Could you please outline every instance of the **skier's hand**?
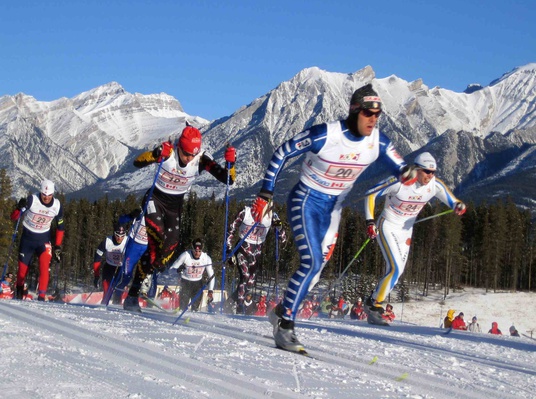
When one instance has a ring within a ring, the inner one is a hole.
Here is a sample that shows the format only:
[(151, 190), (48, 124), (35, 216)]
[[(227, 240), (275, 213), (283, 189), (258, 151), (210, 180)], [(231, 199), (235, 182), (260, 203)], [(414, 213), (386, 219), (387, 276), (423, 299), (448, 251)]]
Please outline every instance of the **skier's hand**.
[(19, 202), (18, 200), (17, 209), (20, 210), (22, 213), (24, 208), (24, 211), (27, 205), (27, 199), (25, 198), (20, 198)]
[(374, 240), (377, 237), (378, 233), (378, 232), (377, 228), (373, 219), (370, 219), (366, 221), (367, 231), (367, 236), (368, 236), (370, 240)]
[(255, 222), (261, 222), (263, 218), (268, 210), (271, 203), (272, 195), (264, 193), (260, 193), (257, 197), (253, 203), (251, 207), (251, 213), (253, 217)]
[(94, 287), (98, 289), (99, 287), (99, 276), (95, 276), (93, 282)]
[(54, 257), (57, 262), (60, 262), (61, 258), (62, 249), (61, 245), (56, 245), (54, 248)]
[(458, 216), (459, 216), (463, 215), (466, 211), (466, 205), (462, 202), (458, 202), (455, 204), (454, 211)]
[(153, 156), (158, 162), (162, 162), (163, 160), (167, 160), (170, 156), (173, 148), (172, 144), (169, 142), (164, 142), (158, 147), (153, 150)]
[(141, 215), (142, 211), (141, 209), (137, 208), (135, 209), (129, 213), (130, 218), (135, 219), (136, 219)]
[(407, 166), (407, 165), (402, 168), (399, 178), (403, 185), (410, 185), (416, 182), (417, 178), (417, 168), (415, 165)]
[(230, 146), (228, 146), (225, 151), (225, 155), (224, 155), (226, 163), (227, 162), (233, 164), (236, 162), (236, 150), (234, 147)]
[(277, 219), (273, 221), (272, 225), (277, 228), (280, 228), (282, 225), (282, 223), (280, 219)]

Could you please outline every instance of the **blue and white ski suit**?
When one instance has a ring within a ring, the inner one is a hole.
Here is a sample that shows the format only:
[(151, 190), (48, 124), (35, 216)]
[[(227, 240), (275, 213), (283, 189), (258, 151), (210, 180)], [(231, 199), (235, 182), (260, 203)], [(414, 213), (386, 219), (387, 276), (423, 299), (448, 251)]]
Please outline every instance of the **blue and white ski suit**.
[(370, 164), (379, 159), (388, 165), (396, 176), (406, 164), (394, 148), (389, 139), (375, 127), (370, 136), (357, 137), (348, 130), (344, 120), (314, 126), (300, 133), (280, 146), (273, 155), (265, 175), (261, 192), (273, 193), (277, 178), (287, 160), (306, 153), (301, 170), (300, 180), (290, 192), (287, 203), (287, 214), (300, 256), (300, 266), (289, 280), (283, 303), (285, 310), (284, 319), (295, 320), (299, 305), (318, 281), (322, 270), (333, 252), (338, 234), (343, 200), (350, 191), (358, 177), (363, 173)]

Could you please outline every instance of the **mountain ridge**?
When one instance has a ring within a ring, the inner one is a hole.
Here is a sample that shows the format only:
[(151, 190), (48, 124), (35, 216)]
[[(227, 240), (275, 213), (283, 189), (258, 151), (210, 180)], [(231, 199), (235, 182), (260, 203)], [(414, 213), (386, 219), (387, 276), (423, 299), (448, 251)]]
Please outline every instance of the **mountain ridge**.
[[(294, 135), (312, 125), (346, 117), (349, 99), (354, 90), (371, 81), (384, 102), (384, 113), (379, 122), (380, 129), (389, 136), (401, 153), (410, 162), (419, 151), (430, 151), (438, 158), (439, 174), (459, 195), (469, 194), (473, 196), (502, 179), (501, 166), (512, 177), (521, 166), (529, 184), (535, 183), (535, 171), (521, 157), (529, 158), (536, 140), (536, 62), (510, 70), (486, 86), (470, 92), (458, 93), (438, 87), (429, 88), (421, 79), (408, 82), (394, 75), (379, 79), (370, 65), (352, 73), (327, 72), (317, 67), (305, 68), (264, 95), (237, 109), (233, 114), (211, 121), (187, 114), (178, 100), (164, 93), (146, 95), (126, 92), (118, 82), (110, 82), (72, 97), (43, 102), (23, 93), (0, 97), (0, 146), (7, 155), (0, 163), (7, 171), (14, 184), (16, 197), (36, 188), (44, 177), (55, 180), (58, 188), (69, 196), (78, 197), (87, 193), (122, 197), (128, 193), (142, 193), (152, 181), (153, 169), (134, 170), (131, 160), (142, 151), (153, 147), (162, 141), (179, 136), (187, 121), (202, 130), (205, 148), (222, 162), (225, 143), (232, 143), (238, 150), (237, 168), (239, 177), (232, 194), (244, 198), (254, 196), (267, 164), (275, 148)], [(201, 198), (214, 194), (221, 198), (223, 193), (210, 176), (203, 174), (194, 189)], [(285, 192), (297, 179), (296, 159), (288, 164), (289, 175), (281, 178), (277, 191)], [(359, 186), (379, 178), (382, 171), (370, 169)], [(529, 206), (530, 202), (516, 189), (511, 196), (523, 198), (518, 205)], [(494, 191), (489, 194), (491, 199), (500, 193)], [(39, 156), (25, 157), (29, 153)]]

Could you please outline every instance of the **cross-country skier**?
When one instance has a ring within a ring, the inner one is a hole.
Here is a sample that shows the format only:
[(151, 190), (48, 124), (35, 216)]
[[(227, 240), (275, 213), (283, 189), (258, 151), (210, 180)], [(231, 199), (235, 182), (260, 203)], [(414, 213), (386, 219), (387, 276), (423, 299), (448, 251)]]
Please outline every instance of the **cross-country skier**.
[[(105, 294), (107, 293), (111, 283), (115, 276), (119, 273), (122, 273), (120, 269), (123, 263), (124, 250), (127, 241), (126, 239), (126, 231), (125, 226), (115, 222), (113, 235), (106, 237), (99, 245), (95, 252), (93, 265), (94, 279), (94, 285), (97, 289), (99, 285), (99, 279), (102, 274), (103, 299), (101, 303), (105, 303)], [(101, 272), (101, 264), (102, 266), (102, 273)]]
[(408, 168), (387, 137), (375, 127), (382, 110), (382, 101), (371, 85), (367, 84), (355, 91), (351, 98), (348, 119), (316, 125), (300, 133), (280, 146), (272, 156), (259, 194), (252, 206), (252, 213), (256, 221), (261, 221), (273, 196), (276, 181), (288, 159), (305, 154), (299, 182), (290, 192), (287, 203), (287, 216), (295, 237), (295, 243), (300, 255), (300, 267), (289, 280), (283, 303), (275, 308), (269, 315), (274, 327), (274, 338), (277, 346), (290, 351), (303, 352), (304, 348), (297, 338), (294, 331), (294, 321), (301, 303), (320, 278), (320, 274), (333, 252), (338, 233), (343, 201), (358, 178), (368, 166), (379, 159), (405, 181), (413, 177), (414, 172)]
[[(23, 228), (19, 248), (18, 269), (15, 293), (15, 299), (23, 299), (24, 284), (34, 253), (39, 257), (38, 301), (45, 301), (49, 280), (49, 272), (52, 255), (59, 262), (61, 254), (61, 247), (64, 235), (63, 207), (59, 200), (54, 197), (54, 183), (46, 178), (41, 184), (40, 192), (19, 200), (17, 207), (11, 214), (11, 220), (15, 221), (24, 213), (24, 218), (22, 222)], [(54, 219), (56, 221), (55, 245), (52, 249), (50, 228)]]
[[(145, 152), (136, 158), (134, 165), (140, 168), (156, 163), (162, 162), (161, 166), (151, 198), (147, 198), (150, 190), (148, 190), (143, 202), (148, 201), (145, 219), (148, 238), (148, 248), (136, 266), (136, 270), (129, 293), (124, 303), (124, 309), (141, 312), (138, 301), (138, 297), (141, 284), (147, 275), (155, 271), (164, 270), (172, 260), (179, 246), (180, 220), (184, 196), (188, 192), (195, 181), (203, 171), (207, 171), (223, 183), (227, 183), (227, 177), (229, 173), (229, 183), (234, 184), (235, 174), (236, 150), (231, 146), (227, 147), (225, 154), (226, 168), (219, 166), (209, 153), (201, 149), (202, 139), (199, 130), (191, 126), (186, 126), (175, 145), (168, 142), (163, 143), (152, 151)], [(227, 171), (227, 164), (231, 166)]]
[(120, 304), (122, 295), (125, 288), (131, 281), (135, 265), (147, 249), (148, 243), (145, 221), (145, 217), (141, 215), (142, 211), (139, 209), (135, 209), (126, 215), (122, 215), (119, 219), (119, 224), (126, 225), (132, 222), (129, 235), (125, 246), (122, 271), (113, 293), (112, 300), (112, 304)]
[[(212, 265), (212, 261), (210, 257), (207, 253), (202, 251), (203, 247), (203, 242), (199, 239), (195, 239), (192, 243), (192, 249), (183, 252), (170, 268), (176, 269), (179, 274), (180, 293), (179, 296), (180, 309), (185, 310), (191, 300), (202, 288), (204, 284), (202, 279), (205, 271), (210, 280), (208, 290), (214, 290), (214, 271)], [(198, 311), (201, 301), (201, 295), (199, 295), (195, 302), (191, 306), (191, 311)]]
[[(367, 234), (370, 239), (374, 239), (379, 235), (378, 241), (386, 263), (386, 270), (372, 294), (365, 302), (365, 309), (370, 324), (386, 324), (381, 315), (384, 311), (382, 305), (404, 271), (411, 244), (413, 226), (421, 210), (432, 198), (436, 197), (441, 201), (454, 210), (457, 215), (462, 215), (466, 210), (465, 204), (456, 198), (443, 182), (435, 176), (437, 168), (436, 160), (429, 152), (423, 152), (415, 158), (414, 163), (417, 173), (417, 179), (413, 184), (407, 185), (397, 183), (367, 197), (365, 204), (365, 215), (367, 223)], [(384, 208), (378, 220), (378, 229), (376, 225), (374, 215), (375, 198), (386, 195)]]
[(239, 242), (249, 232), (247, 236), (231, 261), (238, 268), (239, 276), (239, 282), (237, 287), (230, 299), (236, 303), (236, 310), (237, 314), (244, 314), (244, 302), (246, 291), (254, 288), (257, 269), (257, 263), (262, 251), (262, 247), (266, 239), (270, 229), (273, 225), (279, 232), (278, 237), (281, 243), (286, 242), (286, 232), (282, 227), (282, 223), (276, 212), (268, 211), (261, 221), (252, 231), (251, 229), (255, 223), (251, 212), (251, 208), (247, 205), (238, 214), (229, 227), (227, 241), (227, 250), (229, 254), (232, 250), (234, 241)]

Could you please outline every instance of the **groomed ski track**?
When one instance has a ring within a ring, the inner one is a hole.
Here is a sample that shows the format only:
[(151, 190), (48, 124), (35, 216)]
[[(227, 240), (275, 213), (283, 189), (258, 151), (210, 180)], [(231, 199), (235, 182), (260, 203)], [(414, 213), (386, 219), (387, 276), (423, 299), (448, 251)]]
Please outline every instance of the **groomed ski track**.
[[(64, 373), (66, 382), (64, 387), (43, 387), (43, 397), (53, 397), (54, 388), (64, 394), (70, 390), (76, 398), (76, 381), (86, 384), (96, 395), (112, 398), (136, 397), (143, 398), (160, 397), (163, 391), (171, 397), (186, 398), (256, 398), (263, 397), (286, 398), (368, 398), (391, 397), (442, 398), (532, 398), (536, 384), (536, 370), (533, 362), (536, 351), (536, 343), (455, 331), (443, 336), (445, 330), (395, 323), (389, 327), (374, 326), (361, 321), (315, 319), (297, 322), (297, 334), (312, 358), (278, 350), (269, 336), (272, 328), (266, 318), (198, 313), (187, 312), (175, 326), (177, 315), (149, 309), (140, 314), (125, 312), (120, 308), (16, 301), (0, 301), (1, 320), (8, 320), (12, 328), (2, 328), (1, 334), (10, 334), (17, 340), (17, 328), (34, 328), (36, 340), (28, 345), (56, 345), (57, 359), (50, 362), (48, 372)], [(486, 345), (502, 345), (507, 355), (498, 359), (486, 355)], [(464, 340), (463, 349), (453, 349), (452, 340)], [(487, 384), (490, 368), (494, 368), (495, 384)], [(502, 391), (495, 389), (498, 378), (501, 382)], [(527, 352), (533, 356), (515, 356)], [(72, 347), (77, 348), (76, 352), (68, 353)], [(440, 368), (442, 373), (429, 372)]]

